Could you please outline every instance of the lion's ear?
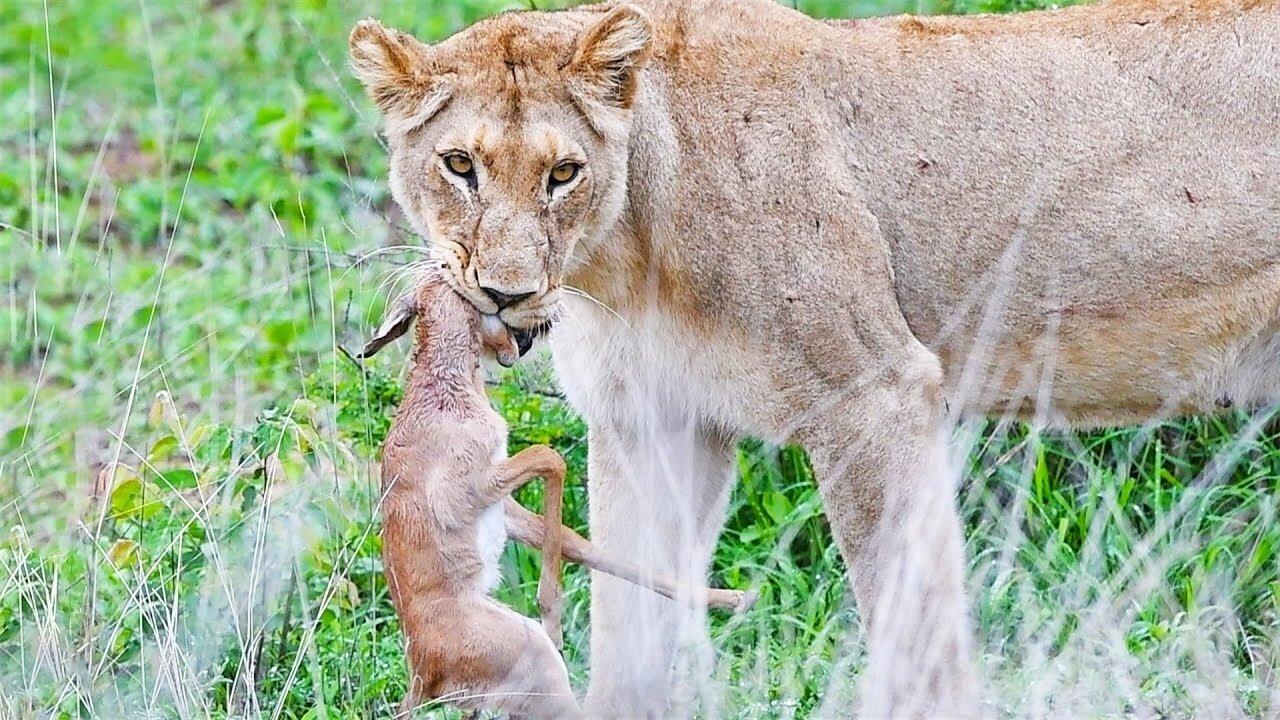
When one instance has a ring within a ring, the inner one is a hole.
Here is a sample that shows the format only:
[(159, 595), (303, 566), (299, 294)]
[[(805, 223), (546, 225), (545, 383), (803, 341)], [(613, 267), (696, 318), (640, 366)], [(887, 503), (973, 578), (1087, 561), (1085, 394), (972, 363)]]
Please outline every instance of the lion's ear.
[(387, 119), (389, 125), (406, 123), (421, 124), (437, 112), (448, 99), (448, 85), (435, 71), (431, 47), (403, 32), (385, 27), (375, 19), (368, 18), (355, 25), (348, 37), (351, 67), (369, 95)]
[(634, 99), (638, 73), (650, 57), (652, 45), (652, 25), (643, 11), (629, 4), (622, 4), (611, 11), (586, 31), (569, 67), (581, 82), (581, 89), (591, 100), (622, 109), (629, 109)]

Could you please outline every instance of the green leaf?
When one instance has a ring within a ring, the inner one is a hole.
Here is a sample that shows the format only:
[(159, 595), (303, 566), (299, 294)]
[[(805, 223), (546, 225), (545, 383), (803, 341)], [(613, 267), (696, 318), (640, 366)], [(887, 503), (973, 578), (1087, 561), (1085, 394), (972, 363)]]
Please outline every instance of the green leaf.
[(199, 485), (199, 479), (197, 474), (193, 470), (184, 468), (165, 471), (161, 476), (164, 483), (176, 490), (180, 490), (194, 488)]
[(267, 323), (263, 325), (263, 333), (267, 340), (277, 347), (285, 348), (289, 346), (297, 339), (299, 332), (298, 324), (291, 320), (281, 320)]
[(774, 523), (781, 524), (786, 521), (792, 509), (792, 505), (789, 499), (781, 493), (774, 491), (769, 491), (764, 496), (762, 500), (762, 505)]
[(166, 435), (158, 440), (153, 444), (147, 457), (148, 463), (154, 464), (168, 458), (179, 446), (179, 442), (177, 438), (171, 435)]
[(275, 139), (277, 146), (283, 155), (292, 155), (296, 153), (301, 126), (300, 119), (296, 118), (290, 118), (279, 122), (276, 126)]
[(111, 492), (109, 504), (113, 518), (126, 518), (131, 517), (139, 513), (142, 507), (144, 494), (144, 487), (142, 481), (135, 475), (129, 475), (119, 480)]
[(286, 117), (286, 111), (282, 106), (276, 105), (262, 105), (255, 114), (254, 124), (260, 127), (269, 125)]
[(22, 446), (31, 430), (30, 426), (24, 424), (12, 428), (4, 434), (3, 441), (0, 446), (8, 450), (17, 450)]

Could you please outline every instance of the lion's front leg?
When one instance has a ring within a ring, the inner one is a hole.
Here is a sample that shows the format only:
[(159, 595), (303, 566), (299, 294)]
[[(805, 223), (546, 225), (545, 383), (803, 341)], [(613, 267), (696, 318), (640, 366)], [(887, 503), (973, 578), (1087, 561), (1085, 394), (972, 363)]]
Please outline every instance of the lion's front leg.
[[(684, 424), (635, 424), (628, 427), (592, 427), (589, 434), (589, 495), (591, 539), (607, 553), (677, 579), (690, 587), (704, 586), (711, 552), (723, 521), (732, 471), (733, 444)], [(678, 603), (598, 571), (591, 579), (591, 681), (584, 705), (589, 718), (668, 718), (686, 716), (704, 688), (713, 659), (704, 612), (687, 610)]]
[[(868, 660), (860, 682), (861, 718), (974, 718), (978, 711), (977, 684), (966, 596), (962, 528), (955, 507), (955, 473), (951, 467), (937, 360), (912, 340), (899, 356), (884, 364), (896, 370), (832, 403), (804, 434), (826, 509), (849, 570), (867, 634)], [(848, 708), (827, 708), (834, 717), (847, 714)]]

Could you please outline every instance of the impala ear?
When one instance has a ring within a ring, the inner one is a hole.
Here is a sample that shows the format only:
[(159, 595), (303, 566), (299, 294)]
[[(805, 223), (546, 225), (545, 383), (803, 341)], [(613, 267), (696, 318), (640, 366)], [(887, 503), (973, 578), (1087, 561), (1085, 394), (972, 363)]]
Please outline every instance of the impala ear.
[(432, 48), (406, 33), (385, 27), (376, 20), (369, 17), (355, 25), (349, 36), (349, 51), (352, 70), (363, 85), (367, 93), (387, 119), (389, 125), (408, 123), (419, 125), (436, 113), (449, 99), (449, 89), (444, 77), (437, 73), (434, 65)]
[(568, 69), (579, 78), (583, 99), (622, 109), (629, 109), (634, 99), (638, 74), (649, 58), (652, 50), (652, 25), (644, 12), (632, 5), (622, 4), (608, 13), (586, 31)]
[(415, 291), (410, 291), (399, 296), (388, 308), (381, 324), (370, 340), (355, 357), (362, 360), (375, 354), (388, 344), (402, 336), (407, 332), (418, 313)]

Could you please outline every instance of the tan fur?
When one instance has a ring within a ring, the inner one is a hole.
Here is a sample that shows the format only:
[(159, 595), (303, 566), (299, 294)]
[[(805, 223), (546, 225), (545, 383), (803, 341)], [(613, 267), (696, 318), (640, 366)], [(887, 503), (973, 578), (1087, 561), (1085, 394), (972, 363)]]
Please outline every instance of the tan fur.
[[(560, 456), (545, 446), (535, 446), (506, 458), (506, 425), (488, 403), (479, 366), (481, 343), (479, 314), (443, 282), (426, 281), (415, 298), (419, 321), (415, 355), (402, 402), (383, 445), (382, 472), (383, 560), (391, 595), (406, 640), (411, 684), (399, 714), (405, 716), (424, 699), (443, 699), (469, 709), (502, 709), (522, 717), (565, 718), (582, 715), (568, 683), (567, 672), (554, 644), (559, 634), (558, 547), (549, 547), (538, 591), (544, 629), (487, 596), (497, 578), (497, 555), (506, 539), (501, 503), (516, 489), (538, 475), (547, 480), (547, 522), (557, 528), (564, 466)], [(394, 323), (361, 354), (372, 355), (388, 333), (403, 333), (404, 323)]]
[[(862, 695), (867, 716), (922, 717), (976, 712), (960, 540), (943, 440), (953, 416), (997, 413), (1084, 428), (1280, 400), (1280, 4), (1275, 0), (1124, 0), (1016, 15), (819, 22), (767, 0), (645, 0), (642, 4), (506, 14), (483, 21), (436, 45), (413, 45), (412, 71), (378, 59), (403, 39), (368, 20), (353, 31), (353, 65), (386, 115), (393, 193), (447, 267), (450, 282), (483, 312), (499, 312), (483, 288), (530, 296), (498, 313), (515, 329), (559, 319), (550, 340), (565, 393), (590, 423), (592, 538), (610, 552), (633, 554), (664, 541), (674, 549), (649, 551), (648, 566), (693, 576), (705, 570), (732, 476), (733, 440), (746, 434), (807, 447), (868, 626), (870, 654)], [(591, 714), (662, 717), (673, 711), (672, 649), (697, 623), (603, 576), (593, 579)], [(476, 190), (447, 177), (439, 158), (448, 149), (471, 152), (478, 165)], [(577, 184), (548, 195), (547, 172), (566, 158), (583, 163)], [(680, 467), (680, 483), (650, 459), (663, 453)], [(390, 78), (407, 76), (402, 96), (385, 91)], [(660, 511), (674, 502), (688, 511), (683, 519)]]
[[(687, 602), (701, 599), (711, 606), (745, 611), (754, 602), (755, 594), (726, 590), (693, 590), (610, 558), (561, 523), (565, 463), (550, 447), (534, 446), (506, 459), (506, 424), (488, 403), (480, 367), (481, 346), (501, 357), (516, 352), (508, 330), (490, 324), (438, 277), (428, 277), (414, 290), (394, 302), (383, 325), (359, 355), (367, 358), (404, 333), (419, 314), (416, 348), (403, 399), (383, 446), (382, 473), (383, 556), (390, 592), (407, 644), (411, 685), (398, 714), (405, 716), (424, 699), (446, 699), (466, 708), (503, 709), (522, 717), (568, 718), (580, 716), (560, 657), (562, 593), (559, 583), (561, 556)], [(543, 549), (538, 595), (543, 630), (487, 596), (496, 580), (497, 554), (509, 533), (519, 541)], [(545, 479), (544, 517), (528, 511), (510, 498), (510, 493), (538, 475)]]

